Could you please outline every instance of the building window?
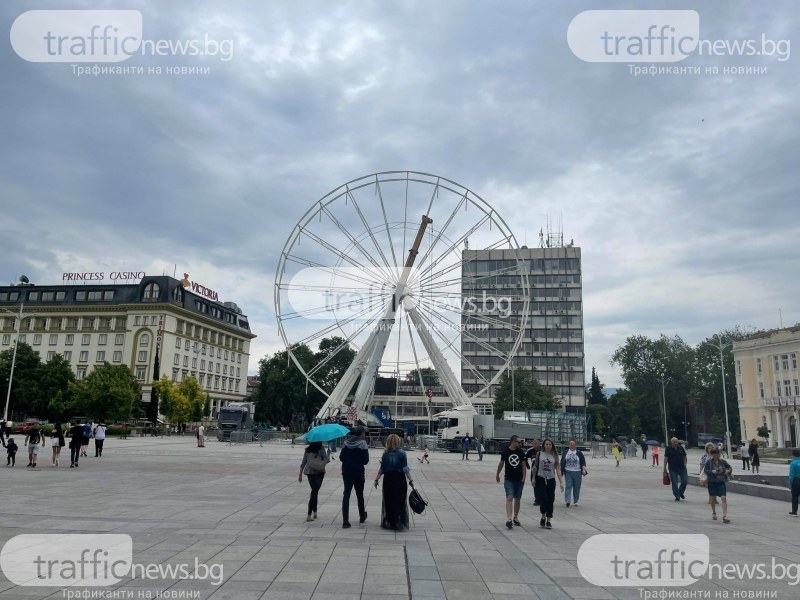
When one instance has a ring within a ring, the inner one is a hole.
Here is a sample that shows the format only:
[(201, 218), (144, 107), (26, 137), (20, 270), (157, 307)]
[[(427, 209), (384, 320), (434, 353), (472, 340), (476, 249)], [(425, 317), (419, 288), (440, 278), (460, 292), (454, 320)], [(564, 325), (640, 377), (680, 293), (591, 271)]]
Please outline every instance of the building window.
[(185, 342), (185, 349), (186, 351), (190, 350), (191, 344), (189, 339), (186, 339)]
[(224, 354), (225, 360), (228, 360), (229, 358), (229, 351), (227, 350), (225, 350)]
[(781, 385), (780, 381), (776, 381), (776, 395), (777, 397), (781, 397)]
[(18, 343), (27, 343), (27, 338), (26, 334), (19, 334), (17, 339)]
[(229, 366), (225, 365), (223, 367), (223, 374), (226, 375), (227, 375), (228, 367)]
[(203, 345), (201, 350), (203, 355), (205, 356), (207, 352), (207, 349), (205, 345)]
[(159, 293), (159, 286), (154, 282), (150, 282), (152, 283), (147, 284), (144, 289), (143, 300), (148, 301), (154, 301), (158, 299)]
[(736, 370), (738, 375), (741, 375), (741, 362), (737, 360), (736, 363)]
[(66, 362), (71, 362), (72, 358), (72, 351), (66, 351), (63, 353), (63, 357)]
[(741, 401), (743, 398), (743, 388), (742, 384), (739, 384), (738, 387), (738, 397)]
[(764, 386), (763, 382), (759, 382), (758, 384), (759, 388), (759, 395), (762, 400), (765, 396), (764, 390)]
[(105, 360), (105, 351), (98, 351), (96, 355), (96, 362), (104, 362)]
[(81, 380), (85, 379), (87, 370), (86, 367), (79, 367), (77, 370), (77, 380)]
[(177, 354), (175, 354), (174, 357), (174, 365), (179, 365), (180, 363), (180, 356)]
[(220, 359), (222, 358), (222, 350), (223, 349), (219, 348), (217, 350), (217, 358)]
[(65, 344), (68, 345), (73, 345), (74, 341), (74, 334), (67, 334)]
[(789, 368), (789, 359), (788, 355), (783, 355), (781, 356), (782, 368), (784, 370), (788, 370)]
[(40, 292), (36, 291), (32, 291), (28, 293), (28, 301), (38, 301), (40, 297)]
[(53, 292), (42, 292), (41, 297), (42, 301), (48, 302), (52, 302), (55, 298), (55, 293)]
[(205, 374), (201, 373), (199, 375), (199, 383), (202, 388), (204, 386)]
[(200, 369), (203, 370), (205, 369), (205, 362), (207, 362), (203, 359), (201, 359), (200, 365)]
[(2, 345), (10, 345), (10, 334), (4, 334), (2, 337)]
[(124, 343), (124, 334), (116, 334), (115, 337), (115, 345), (123, 345)]
[(215, 372), (217, 373), (220, 373), (220, 363), (218, 363), (216, 364), (216, 368)]
[(103, 300), (105, 301), (109, 301), (113, 300), (115, 291), (111, 290), (107, 290), (103, 292)]
[(776, 355), (773, 356), (774, 364), (774, 371), (776, 372), (780, 371), (780, 366), (779, 357)]
[(114, 351), (113, 356), (113, 362), (116, 363), (120, 363), (122, 360), (122, 352), (120, 351)]
[(83, 334), (82, 337), (82, 345), (89, 345), (91, 340), (91, 335), (89, 334)]
[(47, 354), (47, 359), (46, 357), (47, 362), (48, 362), (52, 361), (55, 356), (55, 351), (48, 351)]
[(797, 361), (796, 354), (794, 353), (791, 354), (792, 368), (793, 370), (797, 370)]
[(58, 334), (51, 334), (49, 337), (49, 345), (53, 346), (58, 344)]
[(144, 363), (142, 362), (147, 362), (147, 350), (143, 350), (138, 352), (138, 357), (137, 362)]
[(192, 369), (196, 369), (197, 365), (197, 358), (193, 358), (192, 361)]
[(136, 377), (137, 381), (144, 381), (145, 379), (146, 368), (144, 367), (137, 367), (136, 372)]
[(182, 302), (184, 296), (183, 289), (182, 285), (181, 285), (174, 287), (172, 297), (173, 295), (173, 301), (178, 302)]
[(137, 326), (141, 325), (141, 316), (135, 316), (134, 319), (134, 325)]
[(99, 337), (98, 341), (98, 345), (106, 345), (107, 343), (107, 334), (100, 334)]
[(213, 363), (214, 362), (210, 361), (208, 363), (208, 370), (212, 372), (213, 372)]
[(796, 396), (800, 396), (800, 386), (797, 378), (793, 380), (794, 390), (794, 395)]
[(188, 367), (189, 362), (189, 358), (188, 356), (184, 356), (183, 365), (184, 367)]
[(79, 357), (79, 362), (88, 362), (88, 351), (81, 351)]
[(33, 345), (36, 346), (41, 345), (42, 341), (42, 335), (40, 334), (35, 334), (33, 338)]
[(785, 396), (789, 397), (792, 395), (791, 390), (791, 384), (790, 380), (784, 380), (784, 390)]
[(756, 361), (757, 373), (760, 374), (762, 373), (762, 363), (760, 358), (757, 358)]
[(179, 337), (177, 337), (176, 340), (175, 348), (178, 349), (180, 349), (182, 345), (182, 339)]
[(142, 334), (140, 338), (140, 346), (144, 346), (145, 347), (149, 346), (149, 335), (147, 334)]
[(56, 301), (62, 301), (64, 300), (66, 296), (66, 292), (64, 291), (57, 291), (55, 297)]

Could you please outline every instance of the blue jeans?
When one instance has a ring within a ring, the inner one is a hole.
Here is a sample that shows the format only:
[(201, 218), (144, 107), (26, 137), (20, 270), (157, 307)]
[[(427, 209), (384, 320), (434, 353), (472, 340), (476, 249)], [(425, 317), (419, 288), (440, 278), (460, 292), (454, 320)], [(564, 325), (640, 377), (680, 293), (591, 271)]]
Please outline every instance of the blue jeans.
[(576, 503), (579, 501), (580, 491), (582, 480), (582, 475), (581, 471), (572, 471), (564, 469), (564, 476), (566, 481), (565, 490), (565, 502), (569, 502), (573, 501)]
[[(684, 464), (680, 469), (676, 470), (670, 467), (669, 469), (669, 473), (671, 481), (673, 494), (676, 499), (679, 499), (684, 493), (688, 484), (688, 475), (687, 468)], [(678, 486), (677, 481), (680, 476), (681, 482), (680, 486)]]
[(511, 481), (505, 478), (504, 483), (504, 487), (506, 498), (515, 498), (520, 499), (522, 494), (524, 485), (524, 481)]

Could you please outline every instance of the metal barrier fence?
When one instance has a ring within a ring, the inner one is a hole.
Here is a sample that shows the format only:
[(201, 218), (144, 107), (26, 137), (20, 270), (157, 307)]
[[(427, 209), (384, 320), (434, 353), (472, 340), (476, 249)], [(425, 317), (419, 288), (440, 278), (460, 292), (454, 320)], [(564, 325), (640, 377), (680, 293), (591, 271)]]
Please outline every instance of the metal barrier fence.
[(606, 458), (610, 451), (609, 444), (605, 442), (599, 442), (593, 441), (591, 445), (592, 453), (592, 458)]
[(241, 443), (249, 443), (253, 441), (253, 433), (250, 431), (231, 431), (228, 445), (236, 444)]

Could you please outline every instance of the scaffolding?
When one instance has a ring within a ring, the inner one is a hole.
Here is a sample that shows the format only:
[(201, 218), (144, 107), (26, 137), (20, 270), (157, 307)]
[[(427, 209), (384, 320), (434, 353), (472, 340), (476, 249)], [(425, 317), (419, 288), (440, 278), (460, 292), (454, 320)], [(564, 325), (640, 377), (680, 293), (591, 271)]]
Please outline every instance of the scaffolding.
[(558, 411), (526, 411), (526, 421), (539, 426), (542, 432), (543, 437), (548, 437), (553, 440), (556, 445), (566, 444), (571, 437), (575, 437), (580, 442), (588, 439), (587, 417), (583, 414)]

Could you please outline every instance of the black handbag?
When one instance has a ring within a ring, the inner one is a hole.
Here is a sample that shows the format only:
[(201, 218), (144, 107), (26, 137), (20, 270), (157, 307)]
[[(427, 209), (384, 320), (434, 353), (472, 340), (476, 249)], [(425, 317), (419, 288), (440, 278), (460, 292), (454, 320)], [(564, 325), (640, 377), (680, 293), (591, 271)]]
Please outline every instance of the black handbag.
[(412, 489), (412, 491), (409, 497), (409, 505), (412, 511), (417, 514), (424, 514), (425, 510), (429, 503), (423, 499), (421, 495), (416, 489)]

